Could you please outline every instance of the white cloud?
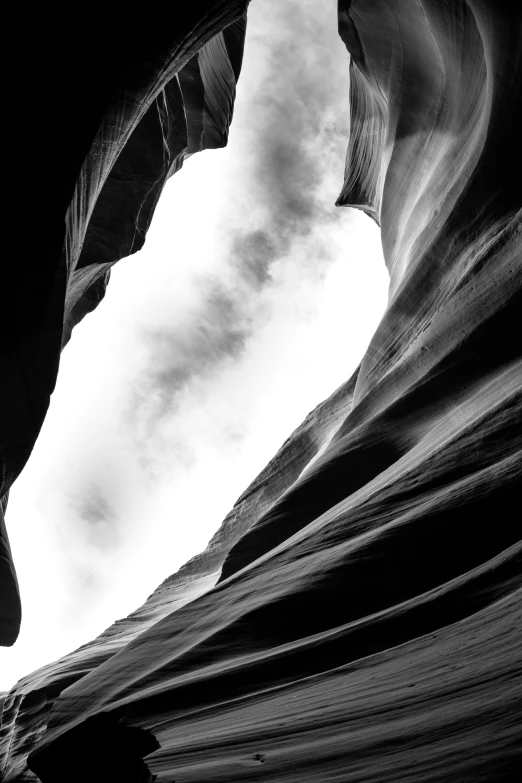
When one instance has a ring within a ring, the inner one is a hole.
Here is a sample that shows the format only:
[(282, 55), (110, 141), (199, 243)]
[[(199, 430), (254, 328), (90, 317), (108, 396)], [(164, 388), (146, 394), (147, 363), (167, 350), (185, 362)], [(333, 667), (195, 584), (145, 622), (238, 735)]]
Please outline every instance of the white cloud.
[(141, 603), (158, 583), (204, 547), (236, 499), (308, 412), (348, 377), (360, 359), (384, 309), (387, 284), (377, 227), (363, 213), (333, 208), (342, 180), (347, 127), (348, 58), (337, 36), (334, 3), (325, 17), (323, 0), (286, 4), (259, 1), (251, 5), (246, 55), (228, 149), (199, 154), (165, 187), (144, 250), (114, 268), (106, 299), (76, 329), (62, 359), (58, 383), (44, 427), (28, 465), (12, 491), (6, 519), (21, 586), (24, 614), (21, 636), (13, 649), (0, 650), (0, 689), (9, 687), (18, 677), (83, 643)]

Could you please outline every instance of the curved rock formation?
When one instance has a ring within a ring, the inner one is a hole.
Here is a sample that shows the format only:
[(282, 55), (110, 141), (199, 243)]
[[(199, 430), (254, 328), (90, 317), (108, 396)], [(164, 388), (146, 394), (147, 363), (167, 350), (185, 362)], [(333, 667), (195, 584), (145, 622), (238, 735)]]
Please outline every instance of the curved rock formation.
[(281, 448), (275, 457), (238, 500), (205, 551), (188, 562), (175, 574), (158, 587), (144, 605), (127, 617), (118, 621), (92, 642), (24, 678), (6, 695), (0, 733), (0, 768), (7, 781), (30, 780), (36, 779), (27, 768), (27, 757), (36, 741), (45, 732), (53, 703), (62, 691), (119, 652), (134, 639), (162, 619), (205, 593), (215, 585), (220, 575), (223, 563), (229, 551), (245, 531), (258, 519), (261, 512), (269, 510), (325, 445), (350, 410), (357, 373), (311, 414)]
[[(141, 248), (158, 199), (167, 178), (179, 169), (188, 154), (225, 145), (242, 58), (247, 0), (201, 0), (165, 11), (160, 19), (139, 19), (103, 8), (103, 25), (94, 9), (64, 36), (63, 20), (53, 18), (53, 11), (35, 9), (30, 23), (20, 19), (19, 28), (24, 30), (24, 59), (11, 101), (13, 117), (25, 117), (28, 97), (20, 91), (20, 83), (33, 84), (35, 72), (40, 76), (30, 95), (32, 116), (52, 118), (38, 128), (38, 140), (45, 155), (37, 165), (26, 152), (34, 147), (34, 125), (23, 123), (12, 136), (7, 180), (11, 191), (13, 262), (7, 265), (4, 303), (1, 314), (3, 393), (0, 426), (0, 497), (7, 501), (7, 492), (27, 460), (43, 421), (55, 383), (61, 347), (68, 341), (73, 327), (102, 300), (112, 264)], [(16, 577), (4, 523), (0, 516), (0, 645), (11, 645), (18, 635), (21, 611)]]
[(522, 680), (520, 626), (522, 611), (522, 544), (517, 509), (521, 486), (522, 363), (517, 326), (522, 301), (520, 159), (522, 68), (522, 12), (511, 3), (494, 0), (340, 0), (340, 33), (351, 55), (351, 127), (345, 181), (338, 204), (362, 208), (379, 221), (391, 282), (389, 306), (355, 377), (313, 412), (239, 501), (206, 551), (160, 587), (142, 608), (85, 647), (22, 681), (4, 703), (3, 769), (6, 780), (77, 781), (321, 781), (512, 781), (522, 763)]

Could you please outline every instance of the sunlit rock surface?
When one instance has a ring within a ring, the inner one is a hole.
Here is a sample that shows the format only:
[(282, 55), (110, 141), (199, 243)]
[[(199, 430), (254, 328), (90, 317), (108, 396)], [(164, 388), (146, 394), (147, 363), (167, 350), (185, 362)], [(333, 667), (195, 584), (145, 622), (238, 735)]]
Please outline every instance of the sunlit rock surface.
[(4, 777), (9, 780), (36, 780), (25, 768), (25, 758), (43, 783), (98, 781), (348, 781), (516, 781), (522, 764), (522, 550), (519, 506), (522, 460), (522, 367), (518, 318), (522, 307), (520, 157), (522, 66), (522, 11), (505, 2), (421, 0), (340, 1), (340, 32), (352, 57), (350, 93), (351, 123), (346, 176), (338, 204), (361, 207), (379, 221), (391, 283), (389, 307), (354, 378), (311, 414), (237, 504), (207, 550), (161, 586), (142, 608), (82, 649), (26, 678), (5, 698), (3, 731)]
[[(151, 13), (147, 19), (105, 8), (101, 17), (94, 6), (82, 18), (69, 17), (69, 34), (59, 11), (32, 9), (28, 25), (23, 9), (24, 51), (15, 86), (10, 104), (17, 120), (6, 165), (12, 222), (9, 227), (13, 261), (5, 264), (4, 300), (0, 315), (2, 381), (0, 427), (0, 513), (5, 510), (7, 492), (27, 460), (40, 429), (55, 382), (61, 346), (68, 341), (73, 327), (103, 299), (111, 264), (141, 249), (157, 202), (167, 178), (178, 170), (186, 157), (198, 151), (226, 144), (243, 52), (247, 0), (200, 0), (182, 5), (171, 4), (158, 21)], [(0, 516), (0, 645), (10, 645), (17, 638), (20, 622), (20, 599), (6, 531)], [(39, 122), (37, 135), (39, 158), (35, 161), (35, 121)], [(30, 97), (20, 88), (24, 82), (32, 85)]]
[(286, 490), (327, 443), (350, 409), (357, 373), (312, 413), (281, 448), (275, 457), (239, 499), (204, 552), (187, 563), (175, 574), (158, 587), (145, 604), (128, 617), (117, 622), (91, 643), (26, 677), (7, 695), (0, 732), (0, 761), (5, 765), (0, 767), (7, 780), (36, 780), (27, 769), (27, 756), (45, 730), (53, 702), (64, 689), (123, 649), (128, 643), (157, 622), (202, 595), (214, 586), (218, 580), (225, 557), (241, 535), (259, 518), (260, 514), (270, 509)]

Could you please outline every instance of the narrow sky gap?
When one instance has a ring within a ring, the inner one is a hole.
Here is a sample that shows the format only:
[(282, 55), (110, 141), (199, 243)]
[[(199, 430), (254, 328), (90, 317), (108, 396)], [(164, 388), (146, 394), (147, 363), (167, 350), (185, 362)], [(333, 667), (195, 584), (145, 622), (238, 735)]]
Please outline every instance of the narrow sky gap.
[(204, 547), (236, 499), (306, 414), (348, 377), (358, 363), (385, 307), (387, 282), (377, 226), (362, 213), (333, 207), (341, 186), (348, 133), (348, 55), (337, 35), (333, 7), (328, 14), (322, 0), (281, 4), (274, 0), (257, 0), (251, 5), (244, 61), (229, 145), (225, 150), (198, 154), (169, 182), (159, 204), (144, 250), (115, 266), (105, 301), (76, 328), (62, 358), (58, 383), (44, 427), (28, 465), (10, 493), (7, 521), (21, 588), (24, 617), (20, 637), (14, 648), (0, 648), (0, 690), (8, 689), (21, 676), (80, 645), (138, 606), (164, 578)]

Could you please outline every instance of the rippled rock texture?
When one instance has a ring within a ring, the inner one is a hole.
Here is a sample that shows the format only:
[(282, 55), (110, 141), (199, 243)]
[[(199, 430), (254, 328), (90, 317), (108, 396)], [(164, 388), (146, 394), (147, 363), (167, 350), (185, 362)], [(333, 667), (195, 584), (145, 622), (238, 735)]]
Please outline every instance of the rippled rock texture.
[[(237, 503), (206, 551), (158, 588), (145, 605), (90, 644), (21, 681), (6, 697), (3, 715), (3, 767), (5, 780), (78, 781), (251, 781), (449, 781), (512, 781), (522, 763), (522, 549), (520, 526), (522, 379), (519, 315), (522, 308), (520, 158), (522, 70), (522, 12), (499, 0), (371, 0), (340, 0), (339, 29), (351, 56), (351, 125), (345, 181), (338, 205), (360, 207), (379, 221), (391, 282), (389, 306), (356, 375), (308, 417)], [(93, 230), (91, 267), (112, 239), (104, 208)], [(89, 165), (103, 169), (109, 150), (99, 147)]]

